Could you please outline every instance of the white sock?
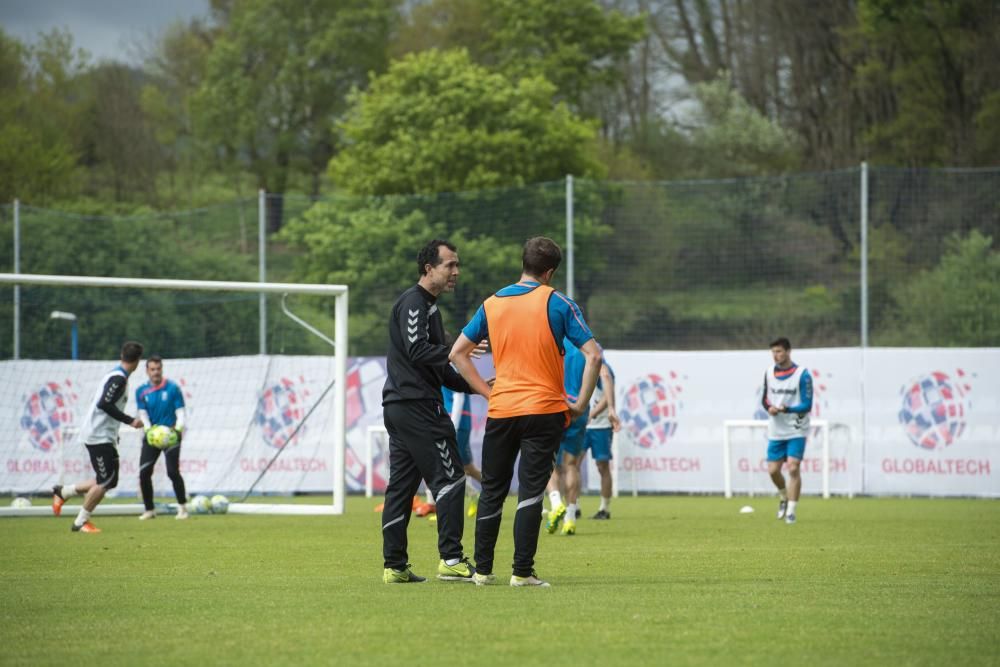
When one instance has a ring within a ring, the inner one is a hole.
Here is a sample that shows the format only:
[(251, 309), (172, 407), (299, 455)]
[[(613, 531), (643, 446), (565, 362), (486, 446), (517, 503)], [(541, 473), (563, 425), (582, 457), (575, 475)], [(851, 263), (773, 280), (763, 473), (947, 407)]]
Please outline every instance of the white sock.
[(63, 499), (67, 499), (76, 495), (77, 495), (77, 491), (75, 485), (71, 484), (62, 487), (61, 491), (61, 495)]
[(797, 501), (788, 501), (788, 508), (787, 513), (794, 516), (798, 500)]
[(601, 497), (601, 502), (599, 510), (604, 511), (609, 511), (611, 499), (607, 497)]
[(562, 505), (562, 501), (560, 492), (557, 489), (549, 493), (550, 505), (552, 509), (554, 509)]
[(91, 516), (91, 512), (81, 508), (76, 519), (74, 521), (74, 525), (78, 526), (82, 526), (88, 521)]
[(576, 518), (577, 503), (572, 503), (567, 506), (566, 520), (571, 522), (575, 522)]
[(432, 505), (435, 504), (435, 501), (432, 493), (429, 488), (428, 488), (426, 492), (427, 503)]
[(783, 501), (787, 501), (788, 497), (787, 496), (787, 487), (779, 490), (779, 495), (781, 500)]
[(453, 558), (445, 560), (445, 563), (449, 566), (453, 566), (457, 565), (460, 561), (460, 559), (456, 558)]

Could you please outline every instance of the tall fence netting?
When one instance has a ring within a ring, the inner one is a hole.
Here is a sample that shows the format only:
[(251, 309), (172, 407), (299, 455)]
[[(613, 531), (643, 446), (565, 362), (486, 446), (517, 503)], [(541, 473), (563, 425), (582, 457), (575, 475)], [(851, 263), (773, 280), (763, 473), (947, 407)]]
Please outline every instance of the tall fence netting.
[[(788, 336), (796, 347), (836, 347), (860, 345), (862, 300), (861, 169), (732, 180), (627, 183), (574, 179), (572, 190), (573, 292), (601, 344), (612, 349), (724, 350), (761, 348), (775, 336)], [(458, 332), (485, 297), (520, 275), (520, 247), (527, 237), (547, 234), (567, 249), (567, 186), (563, 181), (487, 191), (370, 198), (337, 196), (319, 199), (290, 195), (266, 195), (266, 275), (268, 281), (345, 283), (351, 286), (351, 355), (382, 355), (386, 348), (386, 319), (393, 300), (417, 278), (416, 251), (429, 238), (448, 238), (457, 244), (463, 267), (457, 291), (439, 301), (449, 333)], [(1000, 232), (1000, 170), (949, 170), (872, 168), (868, 170), (868, 282), (869, 344), (887, 346), (990, 346), (1000, 344), (1000, 326), (988, 272)], [(27, 273), (254, 281), (259, 279), (258, 230), (260, 201), (254, 197), (200, 210), (127, 216), (97, 216), (20, 206), (20, 272)], [(67, 358), (70, 341), (65, 322), (50, 318), (53, 310), (77, 314), (81, 358), (111, 358), (123, 337), (156, 340), (159, 353), (179, 358), (259, 353), (259, 301), (257, 295), (112, 296), (103, 291), (22, 288), (20, 298), (21, 358)], [(276, 354), (328, 354), (330, 347), (286, 315), (286, 309), (322, 330), (332, 331), (333, 314), (328, 302), (268, 296), (265, 352)], [(13, 289), (0, 289), (0, 357), (13, 356)], [(13, 272), (13, 206), (0, 206), (0, 268)], [(570, 290), (566, 260), (555, 278), (558, 289)]]

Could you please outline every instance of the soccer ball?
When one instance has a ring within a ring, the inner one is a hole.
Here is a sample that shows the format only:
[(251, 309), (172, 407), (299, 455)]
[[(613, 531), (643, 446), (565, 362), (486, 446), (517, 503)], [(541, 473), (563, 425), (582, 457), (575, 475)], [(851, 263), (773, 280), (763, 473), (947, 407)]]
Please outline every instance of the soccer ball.
[(171, 447), (177, 443), (177, 434), (172, 428), (161, 425), (150, 428), (146, 433), (146, 439), (149, 444), (155, 448), (164, 449)]
[(218, 493), (212, 497), (210, 502), (211, 504), (211, 510), (213, 513), (222, 514), (227, 512), (229, 507), (229, 501), (227, 497)]
[(15, 497), (11, 502), (11, 507), (15, 509), (23, 509), (31, 507), (31, 502), (29, 498), (25, 497)]
[(207, 496), (201, 495), (197, 495), (190, 499), (189, 505), (192, 511), (197, 514), (208, 514), (211, 510), (211, 504)]

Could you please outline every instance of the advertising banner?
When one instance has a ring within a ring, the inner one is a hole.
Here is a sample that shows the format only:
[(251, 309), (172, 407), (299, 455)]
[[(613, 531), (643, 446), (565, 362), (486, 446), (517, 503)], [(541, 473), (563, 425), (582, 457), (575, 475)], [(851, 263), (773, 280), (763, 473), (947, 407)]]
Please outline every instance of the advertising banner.
[[(838, 494), (966, 496), (1000, 497), (1000, 349), (793, 349), (792, 360), (810, 370), (814, 385), (813, 417), (829, 423), (831, 492)], [(187, 425), (182, 446), (181, 469), (190, 493), (239, 492), (249, 489), (277, 452), (281, 454), (254, 488), (259, 492), (331, 491), (333, 486), (332, 399), (333, 358), (329, 357), (250, 356), (225, 358), (165, 360), (165, 376), (180, 385), (187, 405)], [(772, 362), (768, 350), (723, 352), (606, 351), (616, 376), (616, 401), (623, 425), (617, 439), (620, 492), (719, 493), (724, 489), (723, 438), (725, 420), (767, 419), (760, 402), (764, 373)], [(79, 427), (113, 361), (0, 361), (0, 493), (41, 493), (53, 485), (93, 477), (86, 449), (77, 438)], [(385, 378), (385, 358), (351, 358), (348, 363), (346, 476), (350, 492), (364, 489), (366, 430), (381, 423), (381, 393)], [(730, 431), (732, 484), (736, 493), (773, 493), (766, 462), (766, 434), (762, 428), (739, 427)], [(121, 476), (117, 494), (136, 494), (141, 433), (122, 424), (120, 435)], [(821, 492), (820, 442), (814, 431), (808, 442), (802, 467), (804, 494)], [(471, 402), (473, 456), (480, 465), (486, 402), (476, 396)], [(387, 476), (387, 442), (376, 440), (373, 467), (375, 492), (383, 492)], [(146, 379), (142, 364), (130, 380), (127, 413), (135, 415), (135, 391)], [(171, 489), (161, 457), (153, 480), (158, 494), (168, 494)], [(585, 488), (594, 492), (600, 487), (595, 467), (587, 460)], [(480, 361), (488, 373), (489, 358)]]

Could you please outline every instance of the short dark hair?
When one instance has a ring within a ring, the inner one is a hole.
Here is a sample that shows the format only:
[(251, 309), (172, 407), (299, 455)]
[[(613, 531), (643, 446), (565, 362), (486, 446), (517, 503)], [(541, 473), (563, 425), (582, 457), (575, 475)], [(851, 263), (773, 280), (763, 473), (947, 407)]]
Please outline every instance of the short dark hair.
[(770, 343), (769, 347), (772, 348), (776, 346), (779, 346), (786, 350), (791, 350), (791, 344), (788, 338), (784, 337), (779, 337)]
[(546, 237), (539, 236), (528, 239), (524, 244), (522, 256), (522, 267), (525, 274), (539, 277), (549, 270), (558, 268), (562, 259), (562, 252), (557, 243)]
[(150, 363), (159, 363), (162, 367), (163, 361), (161, 356), (157, 354), (153, 354), (146, 359), (146, 364), (147, 368)]
[(138, 361), (142, 356), (144, 348), (142, 344), (134, 341), (128, 341), (121, 347), (121, 360), (129, 363)]
[(438, 239), (433, 239), (426, 244), (419, 252), (417, 256), (418, 271), (421, 276), (426, 274), (425, 267), (428, 263), (433, 267), (438, 266), (442, 260), (440, 256), (439, 247), (444, 246), (453, 252), (457, 252), (457, 248), (453, 244), (446, 240)]

